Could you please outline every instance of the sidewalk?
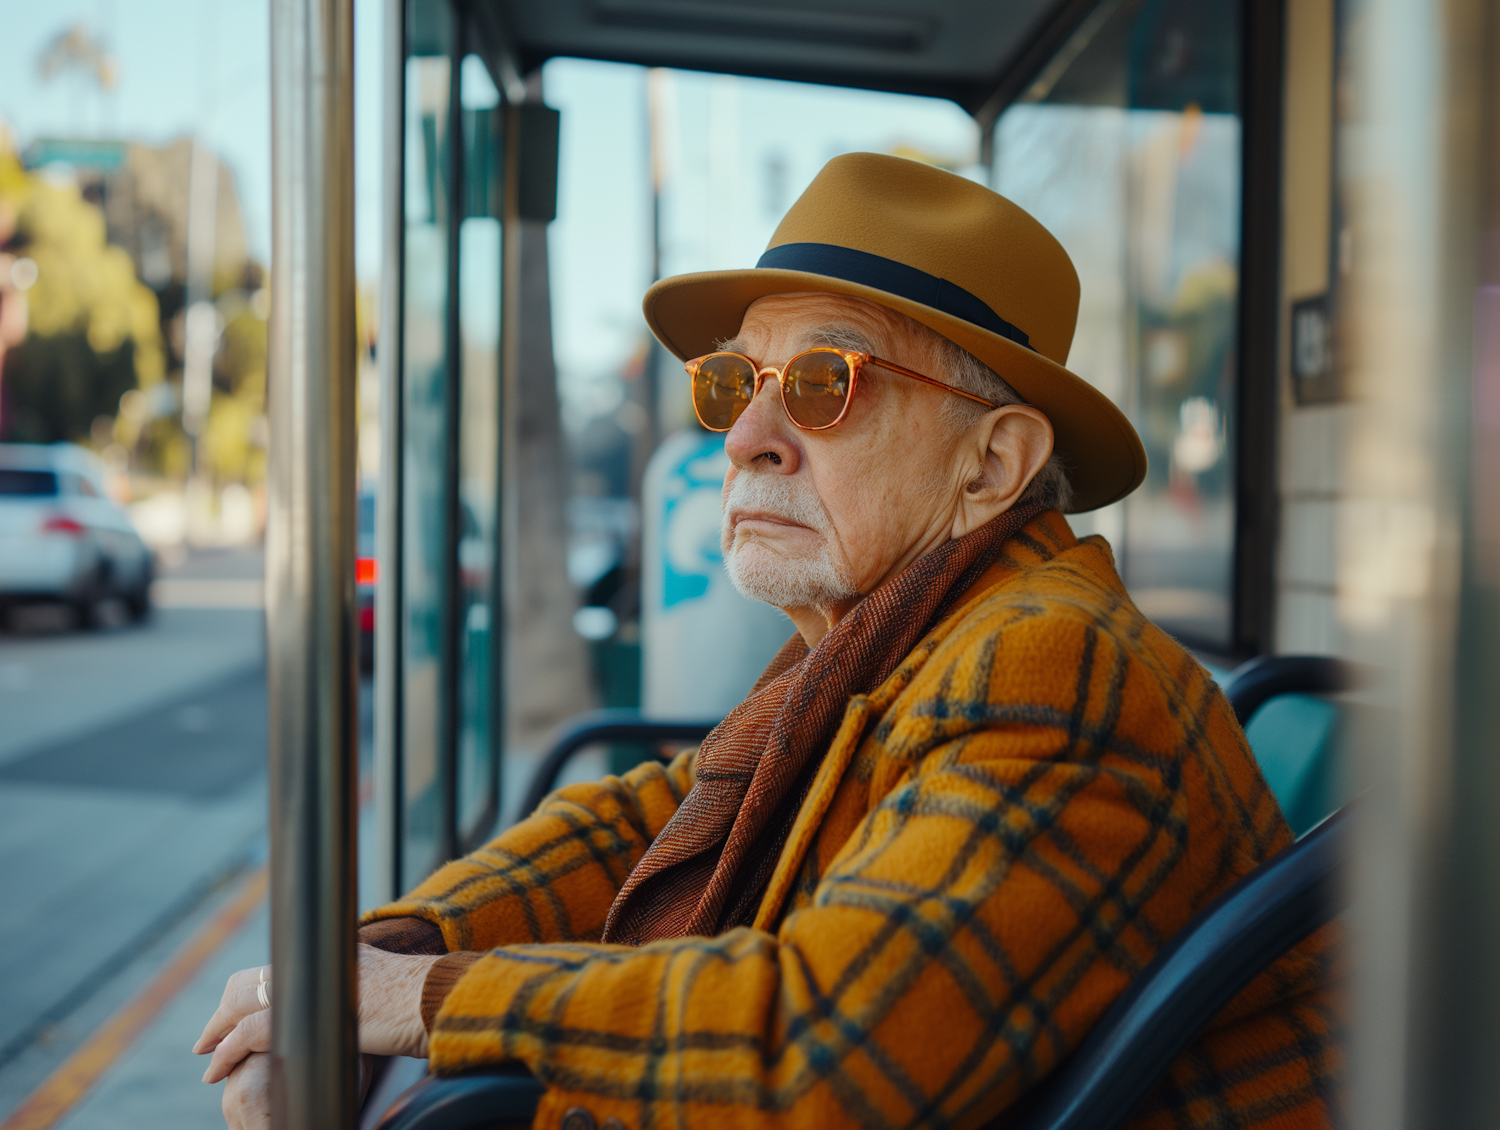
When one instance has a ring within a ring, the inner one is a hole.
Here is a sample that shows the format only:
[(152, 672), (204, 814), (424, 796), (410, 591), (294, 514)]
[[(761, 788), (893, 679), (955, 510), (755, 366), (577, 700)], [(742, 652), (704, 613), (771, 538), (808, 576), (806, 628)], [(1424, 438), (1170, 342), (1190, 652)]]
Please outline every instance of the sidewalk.
[[(175, 1054), (160, 1046), (154, 1061), (168, 1068), (157, 1072), (155, 1084), (137, 1075), (150, 1102), (162, 1113), (183, 1108), (193, 1112), (189, 1118), (171, 1125), (211, 1128), (220, 1125), (216, 1099), (206, 1107), (192, 1107), (200, 1089), (201, 1065), (194, 1074), (188, 1048), (216, 1003), (230, 969), (220, 975), (219, 968), (248, 950), (263, 954), (267, 947), (268, 914), (262, 894), (264, 846), (245, 868), (225, 882), (186, 917), (115, 968), (81, 1005), (50, 1027), (43, 1037), (28, 1044), (0, 1073), (0, 1125), (7, 1130), (44, 1130), (80, 1113), (97, 1091), (90, 1086), (121, 1077), (116, 1069), (129, 1061), (139, 1070), (159, 1031), (170, 1045), (173, 1016), (179, 1027), (187, 1021), (178, 1013), (184, 1002), (191, 1009), (209, 1000), (195, 1031)], [(127, 1119), (113, 1111), (107, 1125), (144, 1130), (164, 1124), (155, 1114)], [(193, 971), (189, 948), (196, 940), (201, 967)], [(113, 1033), (119, 1046), (101, 1049), (100, 1040)], [(205, 1123), (202, 1110), (215, 1114)], [(163, 1010), (151, 1016), (153, 1005)]]
[[(269, 907), (263, 897), (250, 917), (220, 943), (193, 976), (171, 994), (164, 1008), (134, 1036), (124, 1054), (96, 1056), (94, 1066), (103, 1068), (59, 1118), (41, 1117), (25, 1126), (25, 1130), (211, 1130), (224, 1125), (220, 1111), (222, 1086), (207, 1086), (200, 1081), (208, 1059), (191, 1055), (189, 1050), (217, 1005), (227, 977), (237, 970), (269, 962)], [(7, 1123), (41, 1087), (70, 1097), (78, 1087), (48, 1083), (60, 1068), (79, 1069), (79, 1060), (89, 1058), (89, 1041), (171, 976), (173, 964), (183, 959), (184, 949), (221, 917), (259, 874), (265, 846), (261, 839), (248, 864), (181, 921), (120, 966), (79, 1008), (56, 1024), (45, 1039), (32, 1043), (12, 1062), (0, 1068), (0, 1127), (13, 1130)], [(374, 889), (373, 805), (365, 804), (360, 817), (360, 907), (381, 902)]]
[(209, 1058), (190, 1055), (190, 1049), (219, 1002), (227, 978), (237, 970), (269, 962), (269, 909), (264, 903), (242, 930), (227, 942), (176, 997), (131, 1048), (81, 1101), (56, 1125), (57, 1130), (211, 1130), (224, 1125), (221, 1111), (222, 1085), (210, 1086), (199, 1081)]
[(61, 743), (0, 766), (0, 950), (0, 1070), (47, 1025), (56, 1023), (198, 904), (214, 883), (241, 867), (253, 843), (264, 834), (266, 816), (264, 680), (252, 671), (208, 693), (195, 694), (89, 737)]

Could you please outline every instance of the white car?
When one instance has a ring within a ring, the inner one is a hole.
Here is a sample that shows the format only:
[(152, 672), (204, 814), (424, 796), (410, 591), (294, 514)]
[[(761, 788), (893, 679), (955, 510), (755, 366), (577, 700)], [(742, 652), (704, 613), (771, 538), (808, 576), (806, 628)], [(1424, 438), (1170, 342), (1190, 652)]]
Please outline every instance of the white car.
[(74, 607), (81, 626), (94, 626), (100, 601), (121, 598), (133, 620), (144, 618), (149, 613), (154, 561), (123, 509), (106, 495), (102, 462), (87, 449), (68, 443), (49, 445), (0, 444), (0, 607), (31, 601), (65, 601)]

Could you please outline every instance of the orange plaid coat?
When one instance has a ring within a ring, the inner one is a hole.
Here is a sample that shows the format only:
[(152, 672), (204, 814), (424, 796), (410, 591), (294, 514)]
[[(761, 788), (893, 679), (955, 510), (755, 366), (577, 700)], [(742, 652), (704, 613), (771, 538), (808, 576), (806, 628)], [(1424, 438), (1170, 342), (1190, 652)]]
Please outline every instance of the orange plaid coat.
[[(599, 944), (604, 919), (622, 882), (693, 783), (693, 754), (563, 790), (486, 847), (439, 870), (408, 896), (367, 918), (420, 917), (439, 926), (449, 950), (488, 950), (453, 987), (431, 1027), (431, 1066), (444, 1073), (509, 1059), (524, 1061), (548, 1087), (535, 1125), (552, 1128), (575, 1105), (630, 1127), (978, 1127), (995, 1118), (1078, 1043), (1126, 984), (1197, 910), (1292, 838), (1227, 703), (1201, 665), (1132, 606), (1102, 538), (1075, 539), (1060, 513), (1049, 512), (1006, 543), (1004, 555), (873, 695), (853, 698), (799, 814), (751, 928), (632, 947)], [(1329, 1126), (1337, 1056), (1327, 989), (1328, 932), (1312, 937), (1251, 984), (1182, 1056), (1132, 1119), (1132, 1128)]]

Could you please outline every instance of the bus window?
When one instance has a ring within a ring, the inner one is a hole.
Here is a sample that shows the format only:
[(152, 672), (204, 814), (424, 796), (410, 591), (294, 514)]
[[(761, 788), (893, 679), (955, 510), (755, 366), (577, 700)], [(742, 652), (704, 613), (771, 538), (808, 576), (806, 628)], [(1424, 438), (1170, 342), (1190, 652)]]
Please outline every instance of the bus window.
[[(640, 297), (653, 277), (754, 265), (785, 212), (831, 156), (850, 151), (890, 152), (981, 178), (978, 126), (957, 105), (946, 100), (560, 57), (542, 67), (547, 102), (563, 112), (558, 214), (549, 237), (558, 391), (572, 458), (569, 507), (570, 571), (586, 608), (576, 623), (590, 647), (601, 705), (642, 708), (654, 716), (720, 716), (736, 705), (789, 634), (785, 617), (732, 591), (718, 554), (719, 493), (724, 472), (723, 439), (696, 427), (683, 366), (653, 341), (640, 313)], [(625, 769), (633, 752), (621, 750), (611, 764)]]
[(1072, 520), (1077, 532), (1102, 532), (1114, 547), (1125, 581), (1142, 612), (1183, 639), (1222, 653), (1234, 648), (1236, 352), (1241, 175), (1238, 60), (1240, 23), (1237, 0), (1169, 1), (1124, 4), (1088, 34), (1088, 24), (1015, 105), (999, 118), (995, 140), (995, 188), (1035, 214), (1065, 245), (1081, 277), (1080, 313), (1069, 365), (1126, 408), (1147, 449), (1151, 467), (1145, 484), (1123, 503)]
[(499, 517), (500, 418), (501, 222), (494, 200), (498, 199), (500, 96), (480, 57), (470, 54), (463, 59), (460, 74), (460, 99), (463, 112), (463, 170), (465, 213), (459, 225), (459, 454), (458, 607), (456, 621), (459, 666), (455, 801), (458, 837), (465, 845), (483, 837), (493, 823), (498, 802), (499, 687), (496, 540)]
[(445, 617), (449, 598), (448, 497), (444, 454), (448, 446), (448, 341), (449, 229), (450, 60), (442, 54), (409, 57), (406, 64), (404, 296), (400, 464), (402, 531), (400, 646), (401, 787), (399, 884), (405, 886), (429, 872), (444, 858), (443, 733), (445, 718), (444, 690), (451, 685), (444, 660)]

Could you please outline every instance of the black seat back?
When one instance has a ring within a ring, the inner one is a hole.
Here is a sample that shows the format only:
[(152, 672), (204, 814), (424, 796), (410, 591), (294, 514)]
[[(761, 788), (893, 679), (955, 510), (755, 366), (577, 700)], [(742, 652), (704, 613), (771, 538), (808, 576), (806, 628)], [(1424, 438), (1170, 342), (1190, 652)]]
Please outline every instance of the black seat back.
[(1316, 655), (1281, 655), (1255, 657), (1235, 669), (1222, 686), (1241, 726), (1246, 726), (1259, 707), (1272, 698), (1288, 694), (1323, 695), (1353, 690), (1361, 682), (1357, 666), (1336, 657)]
[[(1007, 1123), (1018, 1130), (1107, 1130), (1122, 1125), (1175, 1059), (1234, 995), (1280, 956), (1334, 917), (1343, 900), (1339, 876), (1351, 847), (1347, 807), (1324, 820), (1291, 846), (1239, 881), (1172, 938), (1099, 1021), (1081, 1046), (1027, 1097), (1020, 1117)], [(1360, 680), (1355, 666), (1331, 656), (1287, 655), (1257, 657), (1234, 670), (1223, 689), (1242, 726), (1270, 699), (1286, 694), (1330, 694), (1352, 689)]]
[(1113, 1130), (1124, 1123), (1177, 1057), (1219, 1011), (1257, 975), (1335, 916), (1343, 904), (1341, 874), (1350, 852), (1350, 815), (1347, 806), (1239, 881), (1172, 938), (1107, 1011), (1075, 1053), (1036, 1088), (1019, 1120), (1006, 1123), (1014, 1130)]
[(524, 1130), (532, 1125), (544, 1088), (525, 1067), (514, 1064), (455, 1076), (428, 1076), (404, 1092), (381, 1117), (375, 1130)]

